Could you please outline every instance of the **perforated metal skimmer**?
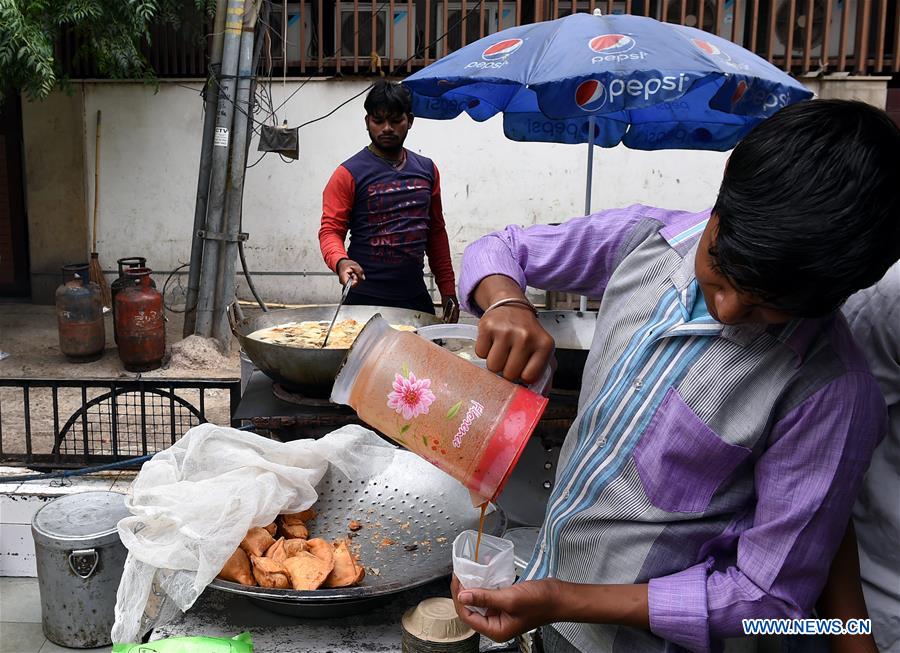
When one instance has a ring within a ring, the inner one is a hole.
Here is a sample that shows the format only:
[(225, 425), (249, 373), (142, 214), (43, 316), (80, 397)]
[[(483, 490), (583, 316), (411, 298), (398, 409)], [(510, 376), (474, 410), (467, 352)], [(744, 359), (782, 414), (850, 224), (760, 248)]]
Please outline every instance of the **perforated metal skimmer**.
[[(366, 481), (354, 482), (331, 466), (317, 487), (319, 498), (314, 507), (318, 513), (317, 519), (307, 524), (311, 536), (331, 540), (348, 537), (350, 520), (357, 520), (362, 526), (349, 541), (350, 547), (366, 570), (365, 580), (358, 587), (301, 591), (251, 587), (216, 579), (211, 586), (221, 590), (286, 603), (318, 605), (362, 600), (400, 592), (449, 575), (452, 569), (451, 554), (453, 540), (462, 530), (477, 529), (480, 513), (472, 504), (468, 492), (460, 483), (409, 451), (398, 451), (392, 464), (385, 472)], [(505, 529), (507, 519), (498, 509), (486, 518), (485, 532), (499, 536)]]

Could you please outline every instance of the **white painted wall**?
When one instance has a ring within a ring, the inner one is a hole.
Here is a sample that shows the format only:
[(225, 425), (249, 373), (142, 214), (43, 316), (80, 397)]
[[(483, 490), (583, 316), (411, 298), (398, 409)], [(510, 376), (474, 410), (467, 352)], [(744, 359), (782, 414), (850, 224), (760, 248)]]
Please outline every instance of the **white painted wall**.
[[(88, 208), (93, 202), (94, 122), (98, 108), (103, 111), (99, 237), (97, 247), (107, 268), (119, 257), (143, 254), (153, 269), (170, 270), (189, 259), (202, 123), (202, 103), (197, 82), (184, 86), (163, 82), (159, 88), (130, 83), (89, 83), (85, 85), (85, 171)], [(457, 273), (459, 260), (466, 245), (486, 233), (512, 223), (527, 224), (557, 222), (583, 213), (587, 146), (516, 143), (504, 138), (500, 116), (479, 125), (464, 115), (452, 121), (417, 120), (406, 146), (434, 159), (441, 171), (445, 214)], [(329, 118), (300, 129), (301, 159), (288, 165), (272, 154), (246, 173), (244, 230), (251, 234), (245, 250), (257, 285), (267, 302), (313, 303), (336, 300), (338, 285), (325, 266), (318, 249), (317, 232), (321, 211), (321, 191), (336, 166), (368, 143), (363, 121), (363, 100), (360, 96)], [(683, 151), (643, 152), (622, 148), (594, 150), (593, 209), (641, 202), (665, 207), (698, 210), (713, 203), (727, 154)], [(277, 115), (294, 126), (323, 114), (368, 86), (366, 81), (309, 81)], [(277, 82), (273, 89), (276, 106), (298, 87), (298, 82), (289, 81), (284, 87)], [(288, 276), (266, 276), (266, 272), (292, 273)], [(250, 296), (241, 283), (240, 296)]]

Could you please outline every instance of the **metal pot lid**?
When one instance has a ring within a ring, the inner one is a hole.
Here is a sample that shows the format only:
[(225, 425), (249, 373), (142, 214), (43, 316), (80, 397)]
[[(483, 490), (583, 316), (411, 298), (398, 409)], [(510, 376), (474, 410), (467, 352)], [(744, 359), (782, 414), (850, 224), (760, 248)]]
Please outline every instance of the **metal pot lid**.
[(110, 534), (116, 531), (117, 523), (130, 514), (124, 503), (124, 494), (107, 491), (90, 491), (63, 496), (48, 503), (38, 510), (33, 519), (32, 526), (36, 532), (48, 538), (61, 539), (88, 539)]

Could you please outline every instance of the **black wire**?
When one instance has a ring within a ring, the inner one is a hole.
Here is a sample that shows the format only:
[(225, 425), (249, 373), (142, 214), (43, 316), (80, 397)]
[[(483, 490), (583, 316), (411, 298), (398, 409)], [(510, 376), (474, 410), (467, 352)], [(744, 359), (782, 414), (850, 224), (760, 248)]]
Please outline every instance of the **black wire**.
[(270, 152), (263, 152), (262, 154), (253, 164), (247, 165), (245, 169), (249, 169), (256, 166), (258, 164), (262, 161), (262, 159)]
[(186, 263), (178, 266), (169, 274), (163, 286), (162, 293), (164, 308), (170, 312), (178, 314), (185, 313), (188, 311), (187, 307), (181, 310), (175, 309), (170, 306), (166, 303), (166, 298), (170, 281), (174, 278), (179, 271), (186, 267), (190, 266), (190, 263)]
[(269, 311), (268, 307), (261, 298), (257, 291), (251, 275), (248, 268), (245, 256), (243, 241), (239, 241), (238, 246), (239, 256), (245, 278), (252, 295), (264, 313)]
[[(155, 456), (155, 454), (149, 454), (101, 465), (69, 470), (64, 470), (53, 472), (14, 476), (0, 477), (3, 483), (19, 482), (26, 482), (34, 480), (42, 480), (54, 478), (65, 478), (84, 475), (124, 467), (138, 463), (142, 464)], [(237, 428), (236, 430), (243, 431), (249, 431), (255, 428), (255, 425), (249, 424)]]
[(314, 123), (329, 117), (344, 106), (367, 92), (374, 87), (374, 83), (368, 86), (358, 93), (338, 105), (328, 113), (309, 121), (300, 124), (297, 128), (298, 130), (303, 127)]
[[(302, 82), (299, 87), (292, 92), (279, 106), (272, 110), (270, 115), (274, 116), (280, 108), (281, 108), (289, 101), (312, 79), (313, 75), (310, 75), (307, 79)], [(376, 8), (375, 12), (376, 14), (380, 12), (388, 5), (390, 0), (384, 0), (380, 6)], [(342, 44), (338, 45), (334, 52), (327, 58), (332, 58), (336, 56), (338, 52), (342, 47)], [(355, 42), (360, 32), (360, 26), (358, 26), (355, 32), (353, 37)], [(400, 64), (400, 68), (401, 67), (411, 59), (407, 59), (407, 60)], [(373, 25), (373, 29), (377, 29), (377, 27)], [(287, 57), (286, 52), (282, 55)], [(321, 15), (318, 20), (322, 20)], [(350, 100), (354, 99), (359, 96), (356, 96)], [(270, 29), (272, 27), (269, 25)], [(479, 1), (479, 5), (481, 4)], [(284, 24), (284, 18), (283, 21)]]
[[(477, 0), (473, 6), (465, 14), (460, 16), (446, 31), (431, 42), (419, 48), (410, 56), (395, 67), (399, 69), (431, 48), (439, 43), (461, 24), (467, 21), (469, 17), (479, 10), (485, 0)], [(371, 84), (365, 89), (344, 101), (326, 114), (300, 124), (297, 129), (304, 127), (329, 117), (335, 113), (341, 108), (370, 90), (375, 84)], [(277, 125), (276, 113), (283, 107), (314, 77), (310, 75), (282, 102), (272, 110), (265, 119), (274, 118)], [(230, 98), (231, 102), (237, 110), (241, 111), (254, 124), (261, 126), (267, 124), (257, 120), (237, 105), (235, 98)], [(210, 69), (210, 75), (217, 87), (221, 91), (217, 75)], [(387, 6), (389, 0), (385, 0), (376, 10), (376, 14)], [(268, 21), (259, 20), (269, 30), (274, 30)], [(247, 167), (249, 169), (261, 161), (263, 157)], [(354, 34), (354, 40), (359, 33), (359, 28)], [(271, 67), (268, 78), (271, 85)], [(229, 99), (220, 94), (219, 99)], [(258, 135), (259, 131), (254, 128), (253, 133)], [(336, 55), (341, 46), (331, 55)], [(282, 17), (283, 24), (287, 17)], [(269, 97), (271, 107), (271, 93)], [(286, 51), (282, 56), (287, 56)]]
[[(416, 58), (421, 54), (435, 45), (445, 38), (458, 26), (465, 21), (483, 4), (484, 0), (478, 0), (474, 6), (463, 16), (462, 16), (440, 36), (430, 43), (419, 49), (405, 60), (397, 65), (397, 69), (401, 68), (410, 61)], [(326, 114), (312, 120), (303, 123), (296, 128), (298, 129), (329, 117), (342, 107), (359, 97), (374, 87), (374, 82), (358, 93), (343, 102)], [(283, 105), (301, 89), (298, 88), (279, 107)]]

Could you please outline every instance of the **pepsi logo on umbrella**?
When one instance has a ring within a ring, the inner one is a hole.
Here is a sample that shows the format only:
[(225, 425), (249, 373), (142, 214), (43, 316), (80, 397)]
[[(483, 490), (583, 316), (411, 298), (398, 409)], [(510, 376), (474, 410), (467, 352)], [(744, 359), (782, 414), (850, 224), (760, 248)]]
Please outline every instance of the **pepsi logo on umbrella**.
[(602, 108), (607, 101), (608, 95), (604, 86), (599, 80), (587, 80), (578, 85), (575, 92), (575, 101), (578, 107), (587, 112), (595, 112)]
[(523, 39), (514, 38), (503, 40), (493, 44), (484, 50), (481, 57), (486, 61), (493, 61), (504, 60), (519, 49), (523, 43)]
[(733, 61), (732, 57), (714, 44), (704, 39), (694, 38), (690, 40), (694, 46), (701, 51), (709, 56), (717, 58), (727, 65), (734, 68), (745, 70), (748, 66), (743, 66)]
[(635, 40), (630, 36), (619, 34), (606, 34), (594, 37), (589, 42), (590, 49), (599, 54), (619, 54), (627, 52), (633, 49), (636, 44)]

